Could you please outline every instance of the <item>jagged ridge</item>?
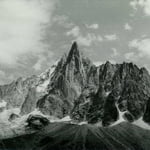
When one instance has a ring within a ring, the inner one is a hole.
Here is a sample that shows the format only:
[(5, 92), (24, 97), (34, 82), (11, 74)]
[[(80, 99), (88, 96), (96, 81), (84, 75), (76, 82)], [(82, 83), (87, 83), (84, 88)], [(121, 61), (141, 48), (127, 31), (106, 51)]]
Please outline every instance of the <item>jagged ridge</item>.
[(139, 68), (132, 63), (112, 64), (108, 61), (104, 64), (98, 67), (95, 66), (89, 59), (84, 57), (79, 50), (78, 46), (76, 42), (74, 42), (69, 53), (60, 59), (56, 66), (49, 70), (45, 72), (43, 76), (36, 76), (29, 78), (25, 80), (18, 80), (9, 85), (0, 87), (1, 94), (0, 95), (1, 99), (4, 99), (7, 103), (7, 108), (16, 107), (21, 107), (21, 114), (29, 113), (30, 112), (37, 108), (43, 113), (61, 118), (69, 114), (74, 120), (79, 121), (85, 121), (89, 123), (101, 123), (105, 126), (112, 124), (119, 119), (119, 112), (124, 113), (124, 119), (128, 121), (133, 121), (138, 119), (144, 115), (144, 120), (149, 123), (149, 112), (147, 108), (149, 104), (150, 90), (150, 77), (147, 70), (144, 68)]

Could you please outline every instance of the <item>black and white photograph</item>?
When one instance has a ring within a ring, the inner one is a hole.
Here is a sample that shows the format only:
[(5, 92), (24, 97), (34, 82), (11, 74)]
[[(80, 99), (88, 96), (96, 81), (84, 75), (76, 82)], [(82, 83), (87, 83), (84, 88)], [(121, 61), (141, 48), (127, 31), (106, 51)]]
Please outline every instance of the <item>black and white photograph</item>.
[(0, 150), (150, 150), (150, 0), (0, 0)]

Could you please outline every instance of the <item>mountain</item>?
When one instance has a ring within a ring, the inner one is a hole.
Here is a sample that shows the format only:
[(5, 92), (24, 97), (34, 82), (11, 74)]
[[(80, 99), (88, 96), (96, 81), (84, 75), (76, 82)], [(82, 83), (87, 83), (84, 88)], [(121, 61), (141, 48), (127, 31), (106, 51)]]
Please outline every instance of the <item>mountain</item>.
[(21, 77), (9, 84), (0, 86), (0, 99), (1, 103), (0, 104), (4, 101), (6, 102), (6, 109), (10, 109), (19, 108), (22, 115), (25, 114), (32, 112), (36, 107), (36, 104), (39, 97), (46, 93), (46, 89), (50, 81), (51, 75), (55, 67), (55, 65), (54, 64), (52, 67), (48, 69), (43, 73), (38, 76), (34, 75), (30, 77), (26, 78), (23, 78)]
[(82, 91), (87, 83), (87, 72), (91, 64), (91, 62), (86, 60), (80, 53), (78, 48), (77, 43), (73, 43), (73, 44), (69, 53), (66, 57), (66, 55), (59, 61), (57, 66), (53, 74), (48, 90), (48, 94), (43, 97), (38, 101), (37, 105), (40, 110), (44, 113), (51, 115), (55, 115), (60, 118), (65, 116), (66, 115), (70, 114), (74, 106), (74, 103), (77, 98), (81, 95)]
[[(108, 62), (107, 63), (99, 67), (99, 85), (98, 89), (96, 93), (91, 93), (89, 97), (89, 101), (85, 101), (81, 102), (80, 97), (78, 101), (79, 103), (76, 108), (77, 116), (79, 111), (80, 113), (80, 118), (84, 119), (85, 118), (91, 123), (95, 123), (99, 121), (102, 121), (103, 125), (109, 125), (114, 122), (118, 120), (119, 115), (119, 111), (124, 112), (124, 114), (125, 120), (130, 121), (129, 117), (134, 119), (131, 120), (136, 120), (140, 118), (144, 114), (145, 110), (145, 105), (146, 107), (150, 94), (150, 77), (148, 73), (144, 67), (140, 69), (135, 65), (131, 63), (125, 63), (121, 64), (113, 65)], [(85, 112), (85, 109), (89, 109), (87, 110)], [(82, 115), (81, 113), (82, 111), (83, 113)]]
[(150, 76), (148, 72), (145, 68), (140, 68), (132, 63), (112, 64), (108, 61), (104, 64), (97, 67), (87, 58), (81, 53), (78, 46), (76, 42), (74, 42), (68, 54), (66, 54), (54, 65), (39, 76), (32, 76), (26, 79), (20, 78), (8, 85), (0, 86), (0, 97), (1, 101), (5, 101), (7, 104), (6, 108), (9, 109), (20, 108), (20, 115), (28, 114), (36, 109), (40, 110), (44, 114), (57, 117), (58, 118), (62, 118), (66, 116), (70, 116), (74, 121), (79, 122), (86, 122), (92, 124), (100, 124), (104, 126), (112, 125), (116, 122), (121, 118), (129, 122), (133, 122), (138, 119), (142, 117), (145, 122), (150, 123), (150, 113), (149, 109), (150, 105)]

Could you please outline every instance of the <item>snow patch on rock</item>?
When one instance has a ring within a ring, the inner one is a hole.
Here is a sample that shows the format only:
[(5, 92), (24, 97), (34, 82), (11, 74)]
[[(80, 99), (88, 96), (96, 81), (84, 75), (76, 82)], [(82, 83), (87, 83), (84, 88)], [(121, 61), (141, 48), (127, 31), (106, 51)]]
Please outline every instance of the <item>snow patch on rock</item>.
[(7, 104), (7, 102), (3, 100), (0, 102), (0, 108), (5, 108)]
[(82, 125), (88, 124), (88, 122), (84, 121), (77, 124), (81, 126)]
[(115, 104), (118, 112), (119, 114), (118, 120), (111, 125), (112, 126), (114, 126), (121, 123), (126, 121), (123, 116), (124, 116), (124, 114), (128, 111), (121, 112), (118, 106), (118, 104)]
[(40, 80), (36, 89), (37, 92), (45, 92), (51, 80), (51, 78), (55, 70), (56, 66), (57, 65), (52, 65), (50, 69), (47, 69), (44, 73), (40, 74), (40, 77), (39, 75)]
[[(53, 119), (50, 119), (50, 122), (71, 122), (73, 120), (69, 117), (71, 116), (67, 116), (61, 119), (57, 118), (55, 118), (53, 117)], [(51, 117), (51, 118), (52, 118), (52, 117)]]
[(67, 116), (65, 117), (59, 120), (62, 122), (71, 121), (71, 120), (70, 116)]
[(41, 84), (37, 86), (36, 91), (39, 92), (45, 92), (49, 83), (49, 79), (45, 81)]
[(31, 115), (40, 115), (44, 117), (48, 117), (47, 118), (49, 117), (43, 114), (37, 109), (35, 109), (35, 110), (28, 114), (22, 116), (12, 121), (11, 127), (14, 128), (19, 128), (23, 127), (23, 128), (27, 125), (26, 121), (29, 116), (29, 115), (33, 114)]
[(14, 108), (12, 109), (6, 109), (2, 112), (0, 114), (0, 121), (3, 122), (10, 122), (8, 121), (9, 119), (10, 115), (14, 113), (15, 114), (19, 115), (20, 111), (20, 108)]
[(142, 128), (150, 130), (150, 125), (149, 125), (143, 121), (143, 117), (140, 117), (139, 119), (133, 122), (133, 124)]
[(108, 97), (111, 92), (112, 91), (108, 91), (107, 93), (106, 91), (106, 97)]

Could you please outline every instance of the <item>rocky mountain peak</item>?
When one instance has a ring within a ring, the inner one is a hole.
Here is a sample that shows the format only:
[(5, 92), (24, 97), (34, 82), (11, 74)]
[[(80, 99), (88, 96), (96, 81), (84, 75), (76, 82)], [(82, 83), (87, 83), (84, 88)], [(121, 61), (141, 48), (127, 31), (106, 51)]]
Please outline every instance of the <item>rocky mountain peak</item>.
[(74, 56), (80, 57), (80, 54), (77, 42), (73, 42), (73, 43), (71, 47), (70, 51), (68, 55), (68, 59)]
[[(149, 105), (147, 102), (150, 96), (150, 76), (148, 72), (145, 68), (140, 68), (132, 63), (112, 64), (108, 61), (104, 64), (97, 67), (87, 58), (82, 55), (76, 42), (74, 42), (71, 47), (69, 52), (60, 59), (57, 64), (50, 68), (39, 76), (32, 77), (25, 79), (19, 79), (11, 84), (6, 86), (0, 86), (0, 99), (6, 101), (8, 108), (12, 108), (19, 107), (24, 114), (29, 113), (37, 107), (42, 113), (54, 116), (60, 118), (64, 117), (67, 115), (78, 121), (86, 121), (90, 123), (94, 123), (101, 122), (106, 125), (109, 125), (116, 121), (117, 121), (119, 115), (118, 111), (124, 111), (132, 115), (133, 120), (136, 120), (143, 115), (144, 111), (145, 105)], [(149, 111), (147, 111), (147, 115), (145, 116), (149, 116)], [(114, 114), (111, 114), (113, 110)]]
[(108, 66), (112, 66), (111, 62), (110, 61), (106, 61), (105, 66), (110, 67)]
[(63, 78), (67, 80), (70, 82), (78, 82), (80, 80), (84, 80), (85, 76), (84, 77), (85, 72), (83, 64), (83, 56), (82, 56), (80, 51), (79, 50), (78, 46), (76, 42), (74, 42), (71, 47), (70, 51), (69, 51), (68, 55), (64, 55), (59, 62), (56, 68), (56, 74), (53, 76), (57, 77), (56, 76), (58, 77), (58, 72), (65, 77)]
[(81, 67), (82, 63), (82, 57), (78, 47), (77, 42), (74, 42), (72, 45), (67, 57), (66, 64), (66, 65), (71, 64), (73, 65), (70, 65), (74, 67), (78, 70), (80, 70), (80, 69), (82, 66)]

